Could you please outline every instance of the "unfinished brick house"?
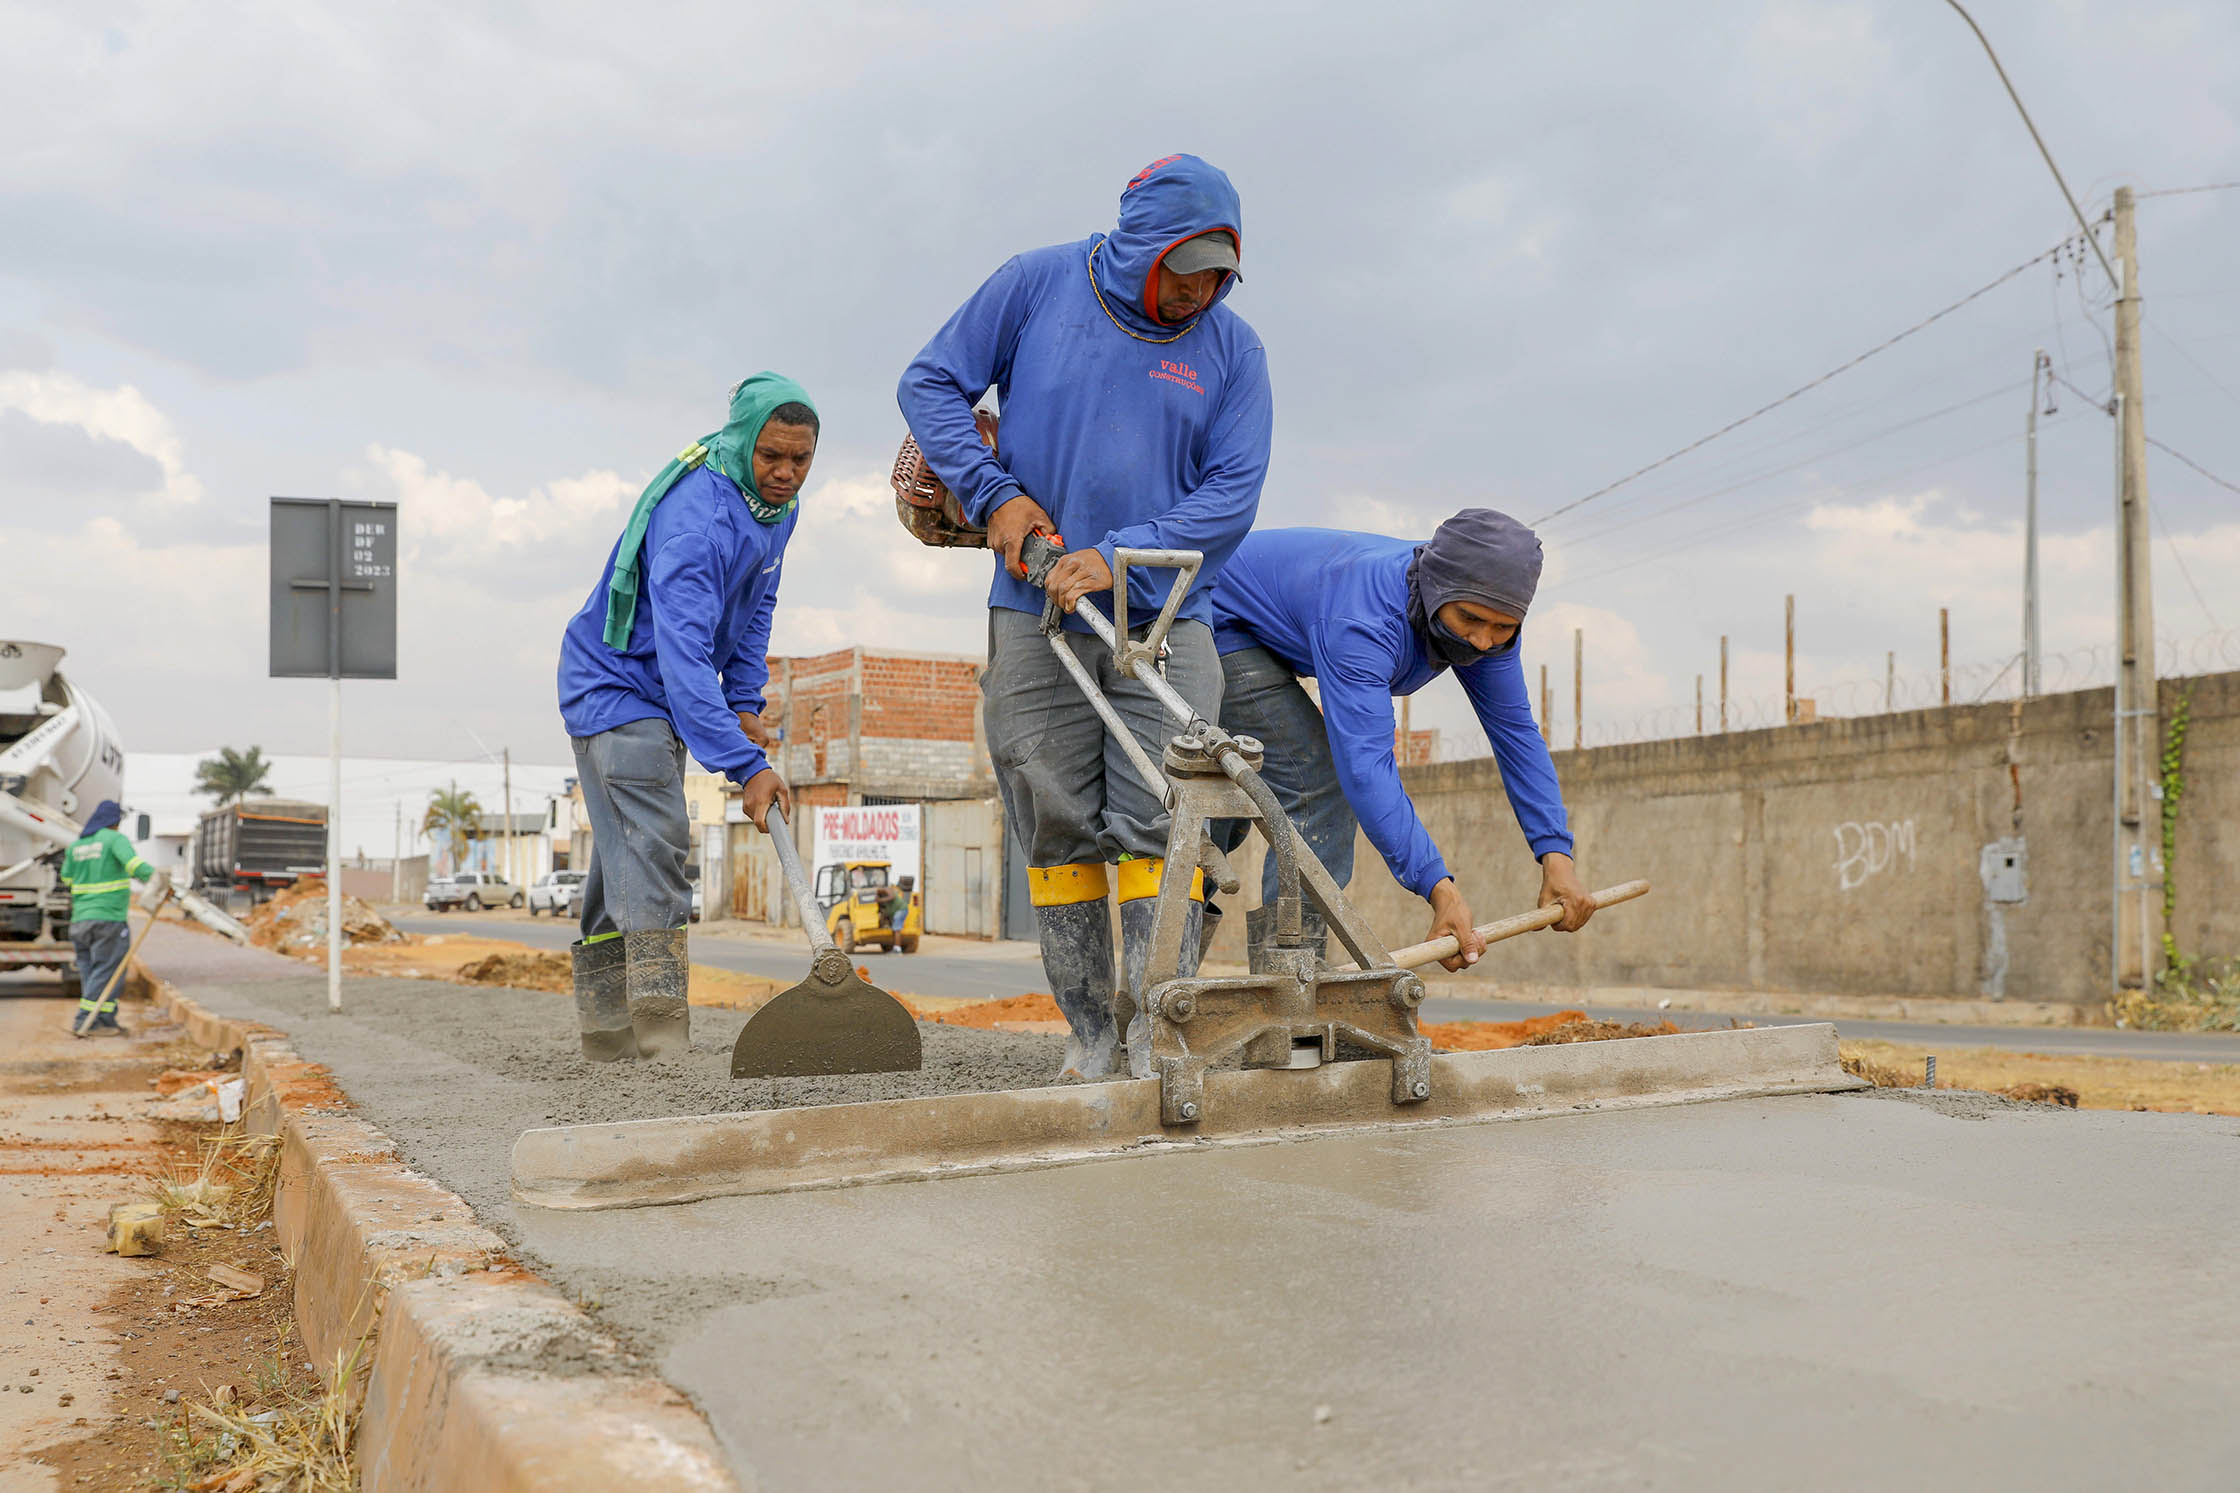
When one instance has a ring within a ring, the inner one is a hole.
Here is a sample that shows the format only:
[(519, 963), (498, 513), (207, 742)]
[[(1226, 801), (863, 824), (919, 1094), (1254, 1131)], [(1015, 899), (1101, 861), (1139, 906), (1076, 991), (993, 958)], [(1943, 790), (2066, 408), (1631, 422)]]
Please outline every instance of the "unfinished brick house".
[(859, 647), (808, 658), (771, 658), (764, 722), (781, 736), (772, 758), (802, 804), (833, 806), (864, 802), (917, 802), (986, 797), (996, 791), (979, 724), (981, 660), (965, 656), (871, 652)]

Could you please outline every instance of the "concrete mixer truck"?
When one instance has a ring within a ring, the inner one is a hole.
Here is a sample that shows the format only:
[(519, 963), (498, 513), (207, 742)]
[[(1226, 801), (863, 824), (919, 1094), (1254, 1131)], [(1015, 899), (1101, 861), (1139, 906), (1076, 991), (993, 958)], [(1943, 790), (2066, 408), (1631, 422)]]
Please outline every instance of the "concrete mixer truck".
[[(74, 981), (74, 956), (68, 933), (71, 895), (59, 876), (57, 853), (80, 838), (80, 820), (105, 798), (123, 801), (125, 756), (115, 728), (103, 707), (58, 670), (65, 649), (49, 644), (0, 638), (0, 971), (29, 968), (50, 969)], [(198, 897), (175, 888), (180, 904), (194, 917), (227, 936), (246, 942), (246, 933), (230, 916)]]

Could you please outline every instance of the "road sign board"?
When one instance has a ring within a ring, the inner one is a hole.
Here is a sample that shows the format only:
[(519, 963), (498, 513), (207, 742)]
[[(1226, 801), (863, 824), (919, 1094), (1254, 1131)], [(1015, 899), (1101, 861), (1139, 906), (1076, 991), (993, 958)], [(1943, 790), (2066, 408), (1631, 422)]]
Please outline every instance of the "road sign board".
[(397, 505), (393, 503), (274, 497), (270, 509), (270, 677), (389, 679), (396, 678), (396, 617)]

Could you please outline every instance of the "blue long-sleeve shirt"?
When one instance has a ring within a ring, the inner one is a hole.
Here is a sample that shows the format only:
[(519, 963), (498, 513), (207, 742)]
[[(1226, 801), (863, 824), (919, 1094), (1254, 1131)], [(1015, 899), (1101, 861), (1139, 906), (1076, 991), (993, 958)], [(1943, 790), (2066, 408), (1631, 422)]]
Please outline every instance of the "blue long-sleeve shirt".
[[(1205, 568), (1179, 615), (1209, 622), (1208, 584), (1252, 525), (1269, 459), (1273, 409), (1264, 349), (1252, 327), (1221, 303), (1235, 280), (1226, 280), (1214, 302), (1184, 323), (1164, 325), (1154, 317), (1155, 267), (1169, 248), (1200, 233), (1226, 227), (1242, 244), (1239, 201), (1224, 175), (1193, 156), (1177, 156), (1149, 168), (1124, 191), (1116, 232), (1021, 254), (998, 268), (912, 361), (897, 387), (900, 408), (929, 463), (976, 525), (1022, 492), (1041, 504), (1070, 548), (1094, 545), (1112, 566), (1117, 547), (1200, 550)], [(993, 606), (1040, 613), (1044, 594), (998, 565), (988, 602)], [(1173, 572), (1155, 571), (1130, 577), (1131, 619), (1149, 620), (1173, 583)], [(978, 438), (971, 411), (992, 385), (1000, 401), (999, 449), (990, 452)], [(1110, 615), (1109, 592), (1089, 598)]]
[(558, 676), (560, 711), (570, 736), (589, 736), (639, 719), (666, 718), (701, 765), (742, 783), (769, 765), (762, 750), (740, 730), (737, 712), (761, 713), (768, 674), (767, 650), (784, 553), (798, 519), (797, 507), (773, 526), (754, 520), (737, 485), (711, 467), (703, 466), (684, 475), (654, 508), (644, 536), (638, 609), (630, 645), (618, 652), (603, 641), (613, 550), (585, 606), (570, 620), (562, 640)]
[[(1213, 590), (1216, 646), (1223, 655), (1254, 646), (1265, 648), (1301, 676), (1316, 678), (1331, 752), (1346, 799), (1397, 881), (1422, 897), (1450, 872), (1406, 794), (1395, 757), (1392, 697), (1411, 695), (1444, 671), (1408, 619), (1407, 571), (1419, 542), (1335, 530), (1303, 528), (1255, 531), (1234, 553)], [(1519, 649), (1515, 645), (1454, 672), (1488, 737), (1514, 814), (1534, 856), (1573, 850), (1559, 785), (1547, 747), (1534, 721)]]

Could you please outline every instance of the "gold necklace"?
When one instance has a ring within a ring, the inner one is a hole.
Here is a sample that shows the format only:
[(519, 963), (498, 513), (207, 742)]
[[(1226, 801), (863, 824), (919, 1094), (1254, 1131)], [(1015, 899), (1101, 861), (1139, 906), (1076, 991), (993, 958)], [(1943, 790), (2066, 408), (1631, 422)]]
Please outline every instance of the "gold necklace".
[(1147, 337), (1137, 333), (1120, 322), (1105, 302), (1094, 276), (1094, 258), (1106, 240), (1100, 240), (1092, 250), (1088, 260), (1088, 266), (1092, 291), (1100, 307), (1114, 326), (1135, 340), (1153, 344), (1164, 344), (1174, 342), (1195, 328), (1199, 320), (1195, 317), (1188, 326), (1168, 337)]

